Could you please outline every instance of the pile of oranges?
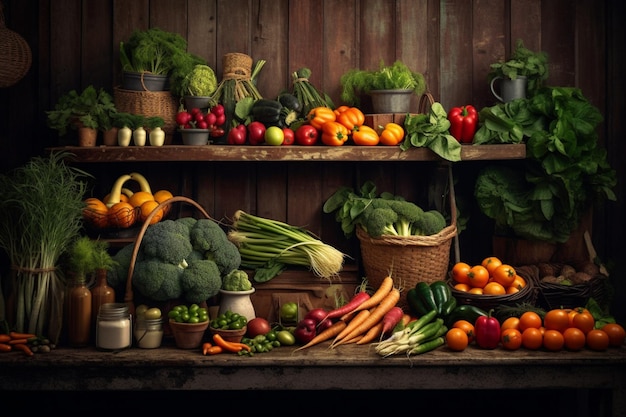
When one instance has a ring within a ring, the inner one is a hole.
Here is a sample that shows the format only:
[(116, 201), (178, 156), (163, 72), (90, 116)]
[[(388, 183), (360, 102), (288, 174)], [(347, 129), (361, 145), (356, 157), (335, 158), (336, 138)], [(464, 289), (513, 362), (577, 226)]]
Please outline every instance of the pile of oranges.
[(454, 281), (454, 288), (460, 291), (476, 294), (493, 295), (500, 295), (513, 294), (519, 291), (527, 285), (526, 280), (518, 274), (512, 266), (502, 262), (499, 258), (492, 256), (486, 258), (479, 264), (473, 265), (463, 262), (457, 262), (452, 269), (452, 277)]
[[(586, 309), (582, 307), (570, 309), (559, 308), (547, 311), (543, 318), (537, 312), (527, 311), (519, 316), (509, 317), (501, 323), (500, 332), (500, 344), (503, 349), (512, 350), (523, 348), (530, 350), (544, 349), (548, 351), (579, 351), (585, 348), (596, 351), (603, 351), (611, 347), (619, 347), (624, 344), (626, 337), (626, 330), (618, 323), (608, 323), (597, 328), (593, 315)], [(459, 320), (453, 324), (446, 337), (446, 343), (451, 350), (462, 351), (474, 341), (474, 325), (466, 320)]]

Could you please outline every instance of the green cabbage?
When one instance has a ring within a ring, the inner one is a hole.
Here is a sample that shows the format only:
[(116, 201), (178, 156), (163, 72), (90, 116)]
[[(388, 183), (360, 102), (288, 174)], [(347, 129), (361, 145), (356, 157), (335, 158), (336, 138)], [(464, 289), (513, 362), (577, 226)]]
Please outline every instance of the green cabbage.
[(194, 68), (188, 75), (188, 86), (187, 88), (189, 95), (198, 96), (209, 96), (213, 94), (217, 87), (217, 78), (212, 68), (206, 65), (198, 64)]

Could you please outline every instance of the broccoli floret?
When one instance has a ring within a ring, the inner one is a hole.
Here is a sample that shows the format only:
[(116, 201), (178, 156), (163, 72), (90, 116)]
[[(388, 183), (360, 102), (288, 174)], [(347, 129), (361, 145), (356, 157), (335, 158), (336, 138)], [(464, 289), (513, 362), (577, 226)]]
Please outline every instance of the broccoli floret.
[(252, 289), (252, 285), (248, 275), (245, 271), (239, 269), (235, 269), (223, 277), (222, 284), (222, 289), (229, 291), (247, 291)]
[(189, 236), (189, 230), (184, 224), (171, 220), (164, 220), (148, 227), (141, 242), (140, 251), (144, 254), (147, 259), (156, 258), (171, 264), (184, 266), (186, 258), (193, 249)]
[(139, 292), (145, 296), (157, 301), (164, 301), (179, 298), (183, 292), (181, 281), (184, 269), (174, 264), (164, 262), (158, 259), (149, 259), (136, 263), (132, 279), (133, 284)]
[(188, 231), (190, 231), (197, 221), (198, 220), (192, 217), (182, 217), (175, 220), (175, 221), (184, 225), (188, 228)]
[(369, 235), (376, 238), (382, 235), (399, 235), (394, 227), (394, 224), (397, 220), (397, 214), (390, 207), (376, 207), (367, 213), (362, 220), (361, 224)]
[(188, 267), (183, 270), (179, 281), (182, 289), (182, 296), (190, 303), (199, 303), (217, 295), (222, 285), (222, 281), (219, 269), (216, 263), (211, 260), (206, 259), (204, 260), (196, 260), (190, 263)]
[(234, 243), (229, 240), (227, 235), (218, 223), (210, 219), (198, 219), (190, 232), (190, 238), (193, 249), (204, 253), (206, 259), (213, 260), (217, 265), (222, 276), (226, 275), (233, 270), (239, 268), (241, 264), (241, 256), (237, 247)]
[(415, 222), (412, 228), (413, 234), (418, 235), (428, 236), (433, 235), (438, 233), (446, 227), (446, 219), (439, 211), (435, 210), (428, 210), (430, 211), (425, 211), (418, 221)]
[(116, 290), (122, 288), (126, 285), (132, 254), (134, 248), (134, 244), (128, 244), (118, 250), (119, 251), (112, 256), (116, 263), (107, 273), (107, 281), (109, 285)]
[(422, 217), (423, 211), (420, 207), (413, 203), (405, 200), (396, 199), (394, 200), (389, 200), (389, 204), (391, 208), (397, 215), (397, 219), (394, 223), (394, 226), (399, 236), (408, 236), (412, 235), (412, 225)]

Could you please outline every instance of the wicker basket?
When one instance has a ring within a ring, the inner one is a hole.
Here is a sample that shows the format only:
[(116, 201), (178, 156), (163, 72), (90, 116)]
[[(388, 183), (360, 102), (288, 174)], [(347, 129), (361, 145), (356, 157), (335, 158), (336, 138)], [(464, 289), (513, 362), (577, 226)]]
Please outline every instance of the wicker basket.
[(457, 233), (456, 220), (456, 204), (451, 174), (450, 175), (450, 200), (451, 224), (435, 235), (402, 237), (386, 235), (376, 238), (371, 237), (360, 227), (356, 227), (356, 234), (360, 242), (361, 258), (366, 277), (370, 286), (377, 288), (385, 277), (391, 274), (394, 279), (403, 289), (398, 306), (407, 308), (406, 292), (420, 282), (429, 283), (446, 278), (449, 265), (451, 243)]
[(566, 285), (546, 282), (541, 280), (538, 266), (532, 265), (527, 267), (533, 271), (532, 277), (537, 288), (538, 292), (536, 305), (546, 310), (557, 308), (567, 308), (584, 307), (591, 297), (602, 307), (607, 306), (610, 301), (610, 297), (611, 289), (609, 280), (607, 276), (600, 273), (594, 276), (591, 280), (584, 284)]
[(453, 287), (454, 283), (453, 279), (449, 276), (448, 283), (451, 288), (452, 295), (456, 298), (459, 305), (465, 304), (475, 306), (484, 310), (495, 309), (503, 305), (512, 307), (518, 304), (526, 303), (534, 305), (536, 302), (538, 294), (538, 290), (534, 276), (535, 272), (532, 267), (523, 266), (514, 268), (519, 276), (520, 275), (528, 284), (518, 292), (513, 294), (497, 295), (472, 294), (467, 292), (457, 290)]
[(153, 210), (146, 218), (136, 237), (131, 258), (127, 277), (124, 301), (128, 304), (130, 313), (134, 315), (135, 311), (134, 300), (134, 295), (132, 281), (132, 277), (134, 273), (135, 266), (141, 242), (146, 231), (153, 217), (158, 214), (161, 209), (164, 210), (172, 204), (178, 202), (183, 202), (192, 205), (207, 219), (212, 219), (201, 205), (193, 200), (182, 196), (176, 196), (162, 202), (157, 206)]
[(171, 144), (173, 140), (176, 127), (176, 116), (178, 109), (178, 105), (177, 101), (169, 91), (143, 91), (125, 90), (115, 86), (114, 91), (114, 99), (115, 105), (118, 111), (132, 114), (142, 115), (146, 117), (152, 117), (156, 116), (164, 118), (164, 123), (163, 129), (166, 134), (165, 144)]
[(31, 67), (32, 59), (31, 49), (25, 39), (17, 33), (9, 29), (5, 25), (3, 6), (0, 1), (0, 57), (0, 88), (4, 88), (9, 87), (15, 84), (23, 78)]

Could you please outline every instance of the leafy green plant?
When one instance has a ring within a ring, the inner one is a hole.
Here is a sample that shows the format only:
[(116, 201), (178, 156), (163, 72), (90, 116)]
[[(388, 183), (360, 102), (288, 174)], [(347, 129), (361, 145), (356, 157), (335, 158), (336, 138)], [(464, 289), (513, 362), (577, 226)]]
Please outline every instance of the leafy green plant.
[(146, 72), (156, 75), (167, 75), (170, 79), (170, 89), (173, 94), (180, 96), (184, 95), (186, 86), (185, 78), (191, 73), (196, 65), (201, 64), (206, 65), (206, 60), (187, 51), (187, 42), (181, 35), (156, 28), (152, 28), (144, 31), (135, 30), (127, 41), (120, 43), (120, 59), (123, 71), (134, 72)]
[(425, 79), (421, 73), (413, 71), (400, 61), (395, 62), (389, 66), (385, 66), (383, 61), (381, 61), (378, 69), (369, 71), (365, 70), (353, 69), (348, 71), (341, 76), (340, 81), (342, 88), (341, 98), (347, 105), (358, 105), (360, 102), (359, 93), (367, 94), (373, 90), (382, 90), (397, 89), (412, 90), (415, 94), (419, 95), (423, 94), (426, 88)]
[(490, 71), (488, 74), (488, 81), (490, 82), (497, 77), (501, 77), (514, 80), (519, 76), (527, 76), (527, 91), (530, 96), (543, 86), (543, 82), (549, 77), (548, 60), (548, 55), (544, 52), (535, 52), (525, 47), (521, 39), (517, 41), (515, 49), (508, 60), (490, 64)]
[[(497, 232), (533, 240), (565, 242), (594, 203), (605, 200), (615, 201), (616, 171), (608, 164), (606, 150), (598, 145), (597, 127), (602, 120), (602, 114), (584, 96), (580, 89), (568, 87), (545, 87), (529, 99), (517, 99), (515, 105), (522, 117), (512, 118), (509, 111), (502, 111), (513, 104), (500, 104), (480, 111), (482, 124), (475, 136), (479, 143), (507, 143), (507, 138), (513, 142), (521, 134), (526, 140), (527, 158), (517, 164), (492, 164), (484, 167), (477, 177), (474, 194), (482, 212), (494, 220)], [(518, 132), (512, 136), (506, 132)]]
[(111, 270), (117, 263), (108, 252), (108, 242), (101, 240), (95, 240), (83, 235), (76, 238), (72, 243), (67, 251), (68, 259), (68, 265), (71, 271), (75, 274), (75, 278), (80, 282), (84, 282), (86, 276), (94, 272), (99, 269)]
[(58, 131), (59, 135), (63, 136), (67, 134), (68, 128), (76, 128), (80, 122), (87, 127), (104, 130), (112, 126), (114, 114), (116, 113), (116, 108), (112, 97), (106, 90), (102, 89), (97, 90), (93, 85), (90, 85), (79, 93), (77, 90), (72, 90), (60, 97), (53, 110), (47, 111), (47, 122), (49, 127)]
[(211, 96), (215, 91), (218, 84), (216, 76), (212, 68), (207, 65), (201, 64), (197, 64), (183, 79), (180, 87), (184, 95), (199, 96)]

